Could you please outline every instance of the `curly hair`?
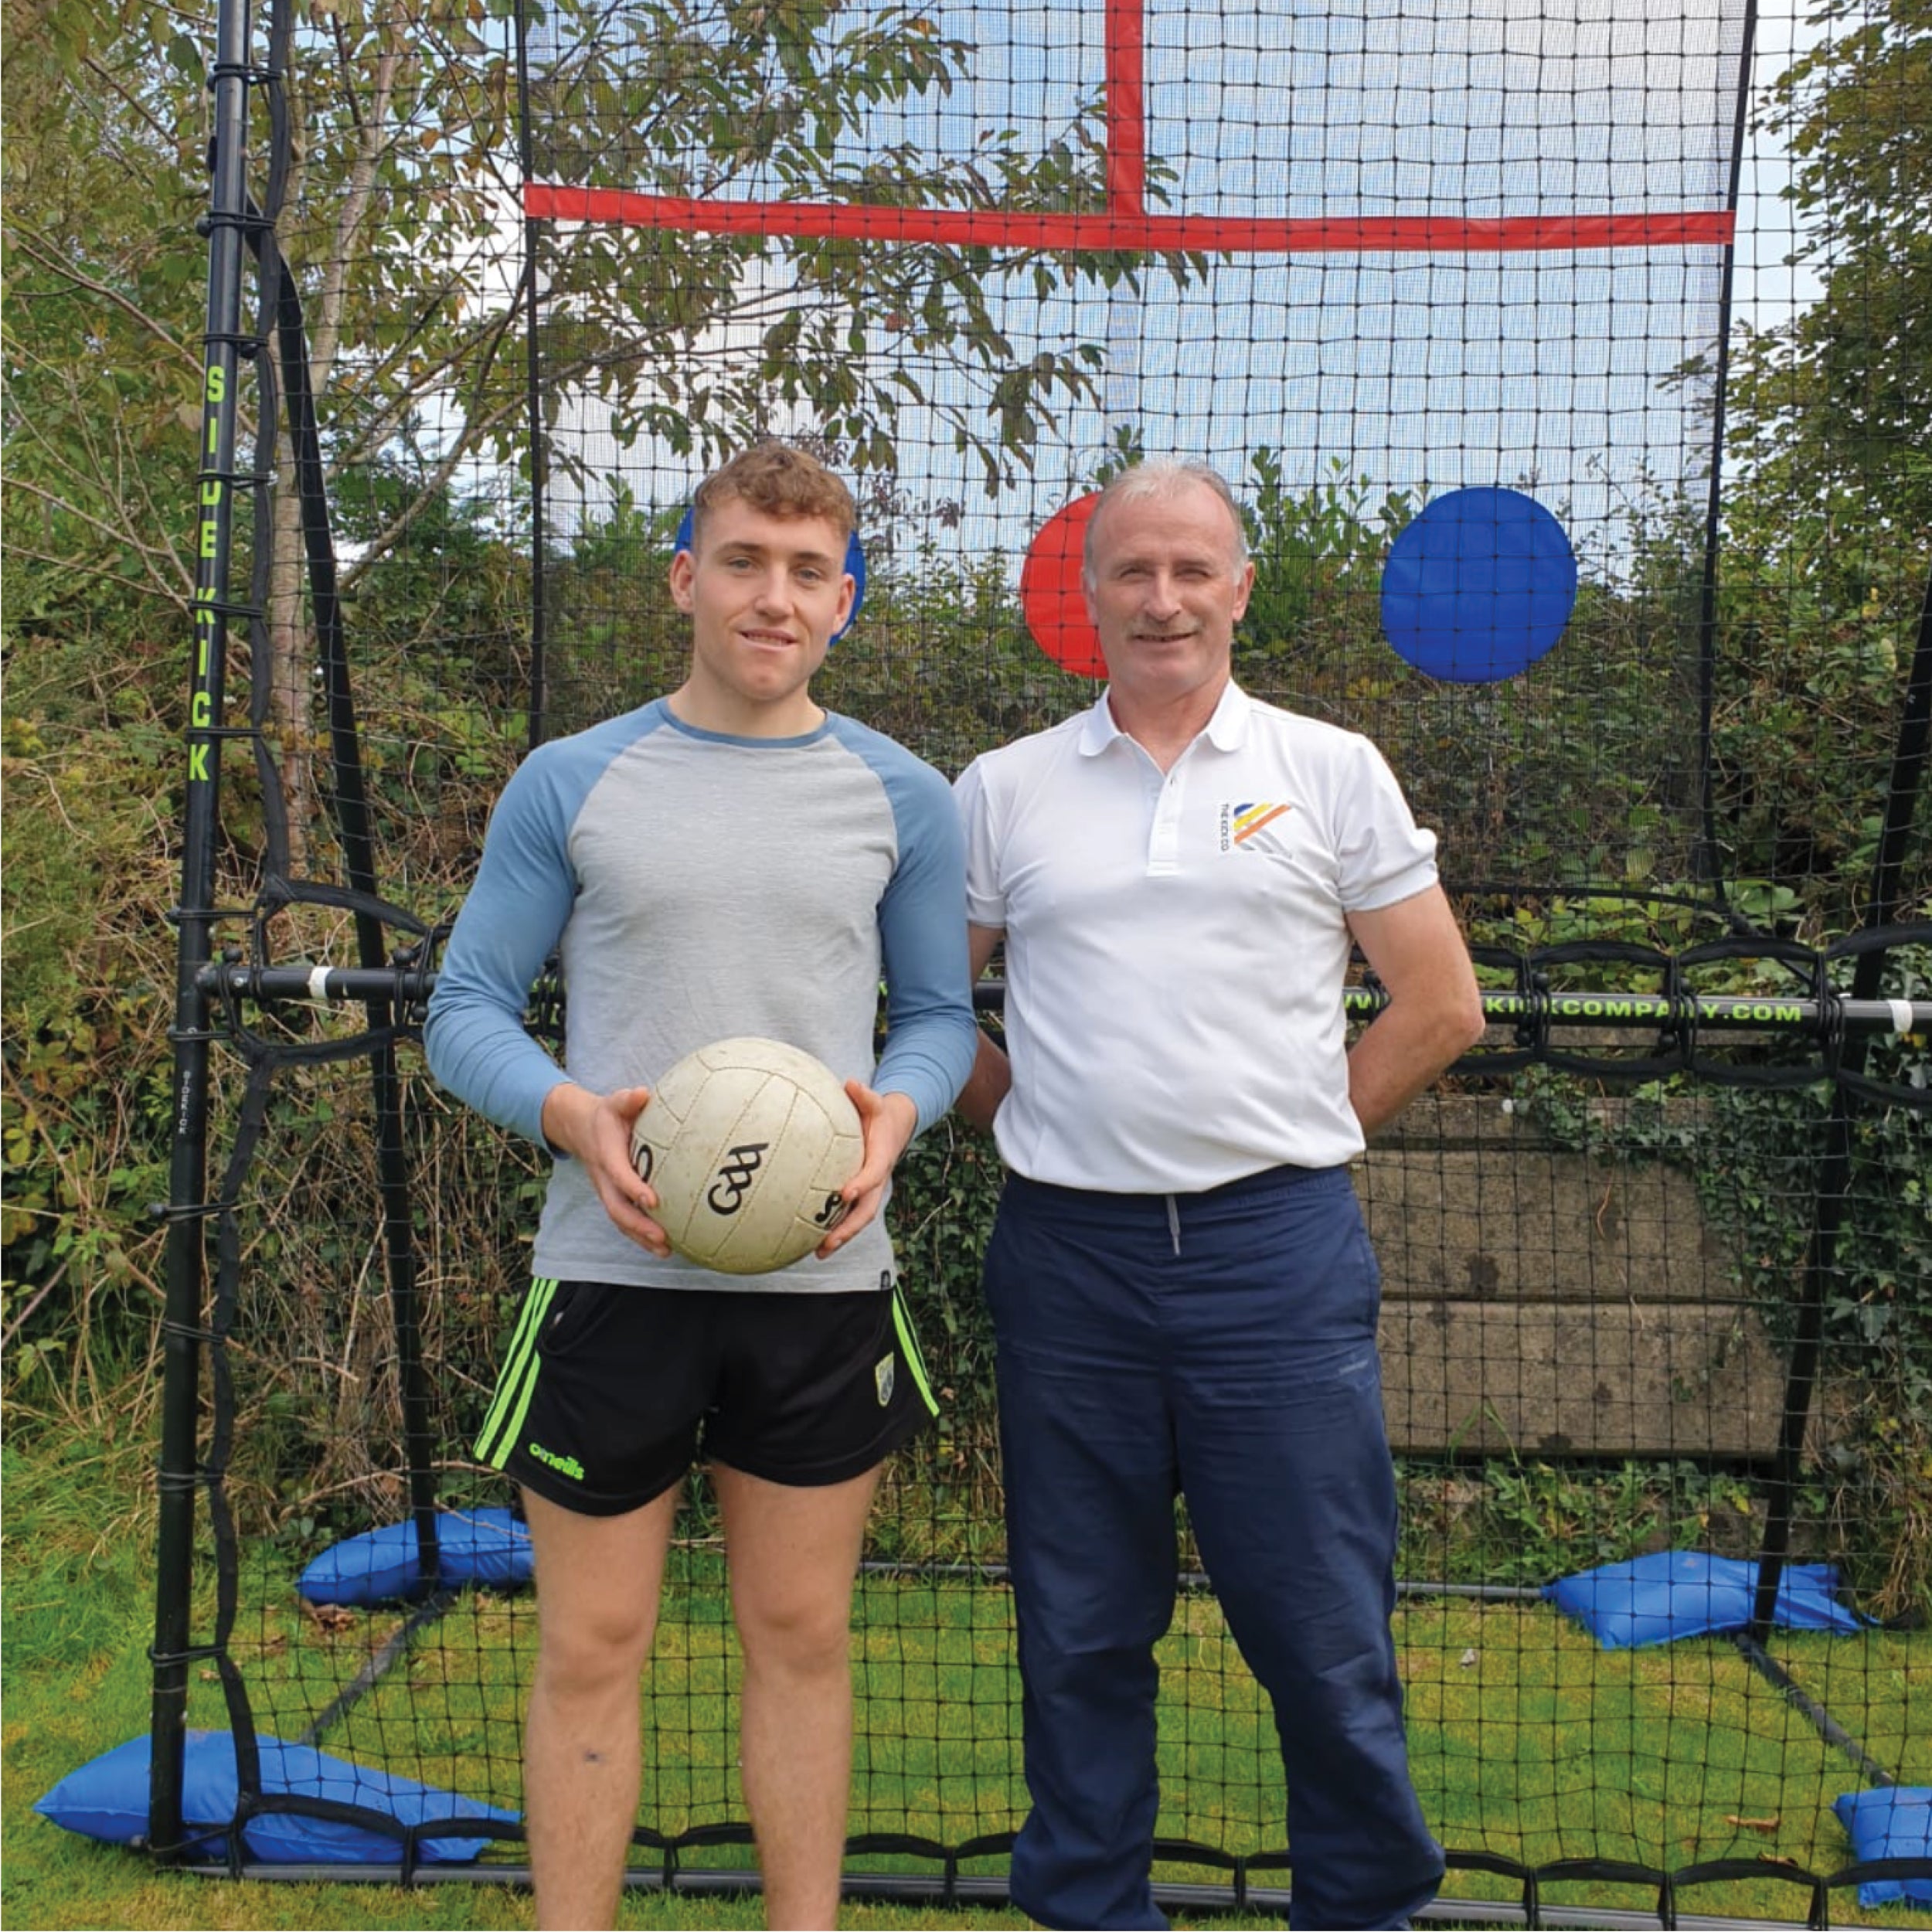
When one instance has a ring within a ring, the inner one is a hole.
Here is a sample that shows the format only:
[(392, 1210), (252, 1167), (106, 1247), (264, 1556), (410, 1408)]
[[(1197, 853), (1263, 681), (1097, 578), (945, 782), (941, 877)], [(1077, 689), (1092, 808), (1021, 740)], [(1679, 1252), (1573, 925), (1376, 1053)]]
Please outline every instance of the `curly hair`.
[(732, 497), (740, 498), (761, 513), (782, 519), (823, 518), (837, 528), (842, 539), (849, 538), (856, 525), (855, 505), (846, 485), (816, 458), (804, 451), (777, 441), (764, 441), (740, 453), (700, 484), (693, 497), (692, 546), (700, 543), (706, 514)]

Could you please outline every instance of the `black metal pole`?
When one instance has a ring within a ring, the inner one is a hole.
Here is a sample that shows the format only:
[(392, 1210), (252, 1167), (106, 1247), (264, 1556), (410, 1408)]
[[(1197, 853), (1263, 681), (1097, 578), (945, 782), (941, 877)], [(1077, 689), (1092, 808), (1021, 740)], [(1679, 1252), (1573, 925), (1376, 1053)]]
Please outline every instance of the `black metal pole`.
[(237, 398), (245, 342), (240, 334), (250, 84), (250, 27), (246, 0), (219, 0), (213, 72), (208, 274), (192, 653), (185, 745), (187, 760), (173, 1029), (172, 1126), (163, 1321), (163, 1386), (151, 1730), (148, 1842), (163, 1857), (175, 1854), (180, 1844), (189, 1644), (206, 1231), (209, 1003), (201, 975), (212, 954), (229, 584), (235, 497)]
[[(1836, 1084), (1818, 1172), (1812, 1230), (1787, 1385), (1784, 1411), (1760, 1554), (1750, 1634), (1760, 1643), (1770, 1630), (1790, 1541), (1792, 1512), (1802, 1471), (1803, 1450), (1822, 1359), (1824, 1309), (1836, 1260), (1853, 1167), (1854, 1123), (1863, 1103), (1842, 1080)], [(1932, 581), (1929, 580), (1914, 656), (1901, 706), (1901, 719), (1864, 923), (1868, 932), (1890, 925), (1896, 910), (1912, 827), (1932, 747)], [(1884, 957), (1876, 947), (1859, 954), (1853, 971), (1852, 998), (1867, 1002), (1876, 996)], [(1853, 1073), (1862, 1072), (1868, 1046), (1865, 1036), (1847, 1040), (1843, 1064)]]
[[(339, 594), (318, 416), (310, 378), (304, 314), (296, 280), (276, 250), (277, 335), (310, 591), (324, 680), (331, 750), (332, 794), (346, 884), (366, 901), (377, 896), (375, 849)], [(432, 1585), (440, 1573), (436, 1522), (435, 1432), (422, 1349), (420, 1299), (403, 1104), (403, 1088), (393, 1046), (385, 1040), (370, 1051), (370, 1077), (386, 1270), (396, 1342), (396, 1367), (410, 1505), (417, 1535), (421, 1574)], [(368, 971), (386, 964), (382, 920), (366, 905), (358, 906), (354, 920), (360, 965)], [(392, 1017), (389, 1005), (379, 1000), (370, 1005), (371, 1026), (383, 1029)]]
[[(1699, 594), (1699, 839), (1696, 876), (1712, 884), (1720, 908), (1725, 908), (1723, 863), (1717, 841), (1713, 768), (1719, 564), (1721, 545), (1721, 490), (1729, 355), (1729, 332), (1733, 310), (1736, 246), (1734, 238), (1725, 245), (1719, 303), (1704, 547)], [(1726, 206), (1734, 223), (1740, 204), (1743, 149), (1750, 122), (1750, 105), (1757, 17), (1757, 0), (1750, 0), (1744, 16), (1735, 95)]]
[[(1892, 767), (1865, 923), (1868, 929), (1890, 924), (1897, 917), (1906, 854), (1932, 753), (1932, 577), (1928, 577), (1915, 650), (1901, 708), (1900, 733)], [(1861, 957), (1852, 992), (1876, 992), (1880, 963), (1877, 954)]]
[[(522, 281), (526, 315), (526, 381), (531, 464), (531, 655), (529, 678), (527, 741), (534, 750), (548, 736), (546, 577), (547, 468), (548, 444), (540, 379), (539, 267), (542, 238), (541, 223), (526, 216), (522, 224), (523, 255)], [(529, 7), (519, 5), (515, 19), (520, 169), (526, 183), (532, 176), (533, 164), (529, 46)]]
[[(1527, 995), (1485, 991), (1481, 998), (1485, 1018), (1495, 1026), (1541, 1020), (1547, 1024), (1648, 1032), (1691, 1027), (1702, 1032), (1784, 1032), (1808, 1040), (1819, 1039), (1827, 1023), (1847, 1034), (1896, 1031), (1903, 1021), (1909, 1031), (1932, 1030), (1932, 998), (1912, 1001), (1851, 998), (1828, 1003), (1808, 997), (1654, 995), (1608, 990)], [(267, 1003), (289, 1001), (332, 1002), (389, 1002), (406, 1007), (427, 1002), (436, 983), (436, 972), (416, 964), (378, 969), (318, 965), (267, 967), (224, 963), (209, 966), (203, 981), (210, 992)], [(1345, 988), (1342, 1004), (1350, 1017), (1367, 1019), (1387, 1005), (1386, 993), (1360, 985)], [(975, 1005), (997, 1011), (1003, 1003), (1003, 982), (989, 979), (975, 987)], [(1901, 932), (1932, 944), (1932, 926), (1901, 927)]]

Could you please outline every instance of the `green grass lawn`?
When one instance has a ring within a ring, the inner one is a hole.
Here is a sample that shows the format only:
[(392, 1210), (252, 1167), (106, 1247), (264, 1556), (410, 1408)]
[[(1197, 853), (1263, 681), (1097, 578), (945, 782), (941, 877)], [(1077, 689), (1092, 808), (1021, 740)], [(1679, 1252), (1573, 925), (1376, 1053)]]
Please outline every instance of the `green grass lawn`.
[[(1774, 1876), (1779, 1859), (1826, 1873), (1851, 1862), (1830, 1801), (1862, 1784), (1855, 1767), (1726, 1641), (1698, 1639), (1642, 1651), (1610, 1652), (1543, 1604), (1410, 1598), (1396, 1614), (1416, 1776), (1427, 1811), (1447, 1845), (1538, 1864), (1590, 1855), (1670, 1869), (1724, 1857), (1764, 1864), (1765, 1878), (1693, 1887), (1679, 1898), (1683, 1911), (1751, 1918), (1801, 1918), (1808, 1894)], [(156, 1871), (136, 1852), (88, 1844), (30, 1814), (31, 1801), (64, 1773), (148, 1727), (151, 1542), (140, 1508), (105, 1509), (71, 1466), (9, 1451), (6, 1461), (4, 1912), (9, 1926), (496, 1926), (528, 1923), (526, 1896), (480, 1882), (402, 1888), (231, 1883)], [(951, 1845), (1016, 1826), (1023, 1814), (1009, 1599), (1001, 1588), (869, 1576), (859, 1589), (853, 1647), (859, 1735), (851, 1828)], [(331, 1752), (515, 1808), (521, 1801), (518, 1733), (536, 1621), (529, 1595), (470, 1593), (417, 1635), (377, 1685), (313, 1741)], [(1280, 1848), (1284, 1799), (1270, 1721), (1209, 1598), (1188, 1597), (1163, 1647), (1162, 1834), (1243, 1856)], [(715, 1551), (695, 1550), (677, 1562), (646, 1696), (648, 1821), (667, 1835), (742, 1814), (729, 1703), (736, 1668)], [(400, 1631), (393, 1610), (315, 1616), (298, 1607), (279, 1554), (258, 1549), (244, 1565), (233, 1654), (248, 1684), (259, 1730), (294, 1740)], [(1781, 1637), (1776, 1660), (1903, 1783), (1932, 1784), (1932, 1634)], [(626, 1903), (627, 1924), (706, 1927), (757, 1923), (756, 1900), (638, 1894)], [(855, 1902), (846, 1917), (855, 1926), (1022, 1924), (1011, 1912), (938, 1912)], [(1547, 1884), (1551, 1903), (1650, 1909), (1648, 1888)], [(189, 1723), (218, 1730), (228, 1724), (213, 1667), (195, 1666)], [(1833, 1895), (1835, 1922), (1932, 1925), (1932, 1913), (1861, 1913), (1849, 1890)], [(1516, 1888), (1490, 1874), (1453, 1872), (1451, 1896), (1515, 1900)], [(932, 1860), (872, 1851), (854, 1867), (933, 1873)], [(688, 1851), (688, 1866), (735, 1869), (749, 1857), (740, 1847)], [(1198, 1883), (1221, 1877), (1212, 1866), (1172, 1864), (1160, 1876)], [(197, 1605), (197, 1632), (210, 1627), (212, 1598)], [(962, 1868), (997, 1876), (997, 1858)]]

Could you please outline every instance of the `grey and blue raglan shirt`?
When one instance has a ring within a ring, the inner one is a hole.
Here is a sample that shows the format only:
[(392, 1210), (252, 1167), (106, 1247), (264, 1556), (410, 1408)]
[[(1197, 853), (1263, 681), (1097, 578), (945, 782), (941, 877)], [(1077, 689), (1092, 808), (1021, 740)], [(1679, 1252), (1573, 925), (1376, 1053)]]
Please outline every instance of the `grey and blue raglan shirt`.
[[(724, 737), (683, 724), (662, 700), (534, 751), (511, 779), (493, 811), (475, 883), (455, 923), (429, 1007), (424, 1040), (430, 1069), (446, 1088), (496, 1122), (540, 1143), (543, 1100), (566, 1077), (598, 1093), (655, 1083), (683, 1055), (723, 1036), (762, 1034), (811, 1052), (839, 1075), (913, 1100), (921, 1131), (947, 1111), (973, 1065), (977, 1043), (966, 949), (963, 843), (948, 787), (937, 773), (886, 737), (837, 714), (804, 736), (774, 740)], [(651, 1286), (875, 1291), (893, 1263), (883, 1220), (876, 1219), (835, 1255), (756, 1277), (719, 1276), (675, 1256), (662, 1261), (615, 1229), (579, 1162), (559, 1157), (549, 1181), (532, 1262), (536, 1277)], [(566, 995), (563, 1069), (522, 1026), (531, 988), (553, 950), (559, 953)], [(873, 1057), (882, 977), (887, 988), (885, 1047)]]

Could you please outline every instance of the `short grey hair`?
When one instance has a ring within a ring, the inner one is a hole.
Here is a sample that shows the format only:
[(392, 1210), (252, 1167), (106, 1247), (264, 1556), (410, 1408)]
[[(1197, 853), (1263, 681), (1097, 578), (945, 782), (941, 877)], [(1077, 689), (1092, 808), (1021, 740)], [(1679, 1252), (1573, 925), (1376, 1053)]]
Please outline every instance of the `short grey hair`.
[(1234, 562), (1237, 573), (1249, 560), (1245, 527), (1240, 509), (1225, 478), (1209, 464), (1196, 460), (1164, 458), (1144, 461), (1120, 472), (1102, 488), (1087, 522), (1083, 541), (1083, 576), (1090, 583), (1093, 580), (1095, 531), (1103, 510), (1111, 503), (1172, 498), (1192, 485), (1204, 485), (1219, 498), (1228, 511), (1234, 540)]

